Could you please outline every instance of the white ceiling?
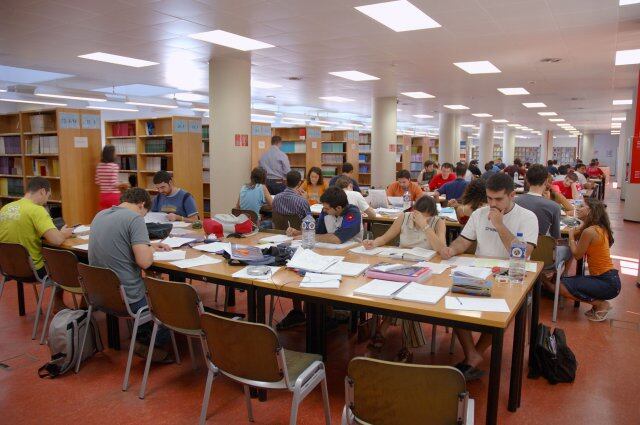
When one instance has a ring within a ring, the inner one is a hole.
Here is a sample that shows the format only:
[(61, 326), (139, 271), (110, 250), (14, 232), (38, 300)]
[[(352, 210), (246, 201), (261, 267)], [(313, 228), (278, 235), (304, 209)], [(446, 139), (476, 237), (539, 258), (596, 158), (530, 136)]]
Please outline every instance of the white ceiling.
[[(618, 0), (412, 0), (413, 4), (440, 23), (443, 28), (397, 33), (356, 11), (353, 7), (376, 2), (344, 0), (4, 0), (0, 3), (0, 64), (75, 75), (49, 84), (72, 89), (91, 90), (115, 85), (149, 84), (208, 94), (207, 63), (210, 58), (243, 53), (186, 37), (193, 33), (219, 29), (264, 41), (278, 47), (250, 52), (253, 79), (284, 85), (277, 89), (253, 89), (254, 101), (275, 102), (266, 95), (276, 96), (277, 105), (298, 105), (369, 116), (373, 96), (400, 96), (399, 120), (437, 126), (437, 114), (445, 104), (464, 104), (472, 109), (462, 112), (465, 123), (481, 122), (470, 114), (483, 112), (539, 130), (559, 128), (536, 114), (541, 109), (526, 109), (521, 102), (542, 102), (580, 130), (609, 130), (612, 113), (626, 108), (611, 106), (612, 99), (631, 98), (638, 75), (638, 65), (614, 67), (615, 50), (640, 48), (640, 5), (619, 7)], [(98, 51), (155, 61), (161, 65), (139, 69), (80, 59), (77, 55)], [(503, 71), (499, 74), (469, 75), (452, 64), (456, 62), (489, 60)], [(353, 69), (380, 77), (379, 81), (353, 82), (329, 75), (328, 72)], [(531, 94), (527, 96), (504, 96), (496, 90), (500, 87), (525, 87)], [(357, 102), (341, 104), (323, 102), (318, 96), (340, 96), (354, 98)], [(436, 99), (412, 99), (398, 94), (407, 91), (423, 91), (435, 95)], [(541, 58), (560, 57), (560, 63), (540, 63)], [(434, 119), (415, 119), (412, 114), (436, 115)], [(288, 81), (291, 76), (301, 77), (302, 81)]]

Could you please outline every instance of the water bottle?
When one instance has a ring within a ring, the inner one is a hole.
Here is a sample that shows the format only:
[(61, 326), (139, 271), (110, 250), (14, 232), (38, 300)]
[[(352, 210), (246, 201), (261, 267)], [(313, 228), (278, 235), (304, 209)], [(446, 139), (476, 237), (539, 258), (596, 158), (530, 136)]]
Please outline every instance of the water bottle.
[(301, 224), (302, 240), (301, 247), (307, 249), (313, 249), (315, 245), (315, 221), (310, 214), (303, 219)]
[(523, 238), (523, 233), (518, 232), (514, 241), (512, 242), (510, 250), (509, 277), (510, 284), (521, 284), (524, 279), (526, 268), (526, 253), (527, 245)]
[(405, 210), (411, 207), (411, 196), (408, 190), (404, 192), (403, 199), (403, 209)]

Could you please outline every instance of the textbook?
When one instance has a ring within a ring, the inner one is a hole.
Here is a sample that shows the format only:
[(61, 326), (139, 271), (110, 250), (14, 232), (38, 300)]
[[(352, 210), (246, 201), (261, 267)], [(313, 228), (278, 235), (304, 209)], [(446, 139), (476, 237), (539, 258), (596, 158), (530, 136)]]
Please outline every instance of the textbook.
[(404, 282), (423, 282), (427, 280), (431, 277), (432, 273), (431, 269), (427, 267), (423, 267), (412, 265), (407, 265), (383, 263), (380, 263), (368, 269), (365, 274), (368, 277), (376, 279)]

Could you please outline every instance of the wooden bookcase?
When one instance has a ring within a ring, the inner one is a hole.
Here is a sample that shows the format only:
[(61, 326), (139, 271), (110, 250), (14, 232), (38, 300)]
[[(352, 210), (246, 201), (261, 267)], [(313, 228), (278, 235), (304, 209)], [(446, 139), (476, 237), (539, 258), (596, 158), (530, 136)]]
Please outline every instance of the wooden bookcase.
[(362, 133), (359, 135), (358, 148), (358, 181), (359, 185), (367, 186), (371, 185), (371, 133)]
[(574, 164), (576, 160), (577, 154), (577, 148), (573, 147), (553, 147), (553, 159), (558, 161), (558, 165), (570, 164)]
[(315, 166), (321, 167), (321, 131), (320, 127), (306, 126), (308, 127), (280, 128), (273, 129), (273, 135), (277, 135), (281, 137), (283, 142), (281, 149), (288, 155), (292, 171), (293, 170), (299, 171), (304, 179), (309, 168)]
[[(202, 169), (194, 165), (203, 163), (202, 144), (202, 129), (201, 118), (182, 116), (165, 117), (118, 121), (105, 121), (106, 143), (118, 146), (124, 146), (128, 153), (118, 153), (123, 158), (131, 158), (130, 166), (122, 171), (121, 176), (123, 180), (132, 174), (136, 175), (138, 186), (147, 189), (152, 195), (156, 193), (153, 183), (153, 176), (157, 171), (164, 170), (171, 172), (176, 185), (192, 194), (195, 200), (199, 212), (203, 215), (203, 196)], [(132, 152), (135, 145), (135, 154)]]
[(210, 166), (210, 149), (209, 126), (208, 124), (202, 124), (202, 161), (203, 199), (202, 218), (210, 218), (210, 181), (211, 183), (210, 174), (211, 173)]
[(515, 147), (514, 152), (514, 158), (520, 158), (523, 163), (530, 162), (531, 164), (540, 163), (540, 147)]
[(0, 178), (0, 203), (4, 204), (20, 198), (24, 195), (28, 181), (35, 176), (42, 176), (51, 182), (52, 194), (47, 206), (53, 218), (62, 216), (67, 224), (90, 223), (98, 209), (98, 190), (94, 183), (95, 168), (100, 159), (101, 147), (100, 112), (81, 109), (60, 108), (47, 110), (28, 111), (0, 116), (0, 144), (0, 163), (3, 172)]
[(500, 158), (500, 159), (504, 159), (503, 154), (503, 148), (502, 144), (494, 144), (493, 147), (493, 160)]
[(259, 123), (255, 122), (251, 124), (251, 168), (253, 169), (259, 165), (259, 160), (266, 151), (270, 149), (271, 145), (272, 130), (269, 123)]
[(401, 171), (399, 170), (405, 169), (409, 170), (411, 161), (411, 136), (407, 135), (397, 135), (396, 152), (396, 171)]
[(359, 135), (357, 131), (351, 130), (342, 130), (338, 131), (322, 131), (321, 166), (324, 177), (330, 178), (336, 175), (341, 171), (340, 167), (346, 162), (351, 163), (354, 167), (354, 178), (358, 180), (359, 167), (357, 167), (358, 163), (358, 149)]

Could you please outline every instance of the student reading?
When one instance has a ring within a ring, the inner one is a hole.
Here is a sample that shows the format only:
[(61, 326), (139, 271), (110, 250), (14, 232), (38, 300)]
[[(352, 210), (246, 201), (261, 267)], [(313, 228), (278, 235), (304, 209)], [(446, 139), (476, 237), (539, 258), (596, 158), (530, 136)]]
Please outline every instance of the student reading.
[(183, 221), (192, 223), (199, 219), (196, 203), (192, 195), (188, 192), (175, 186), (172, 176), (168, 171), (158, 171), (152, 179), (158, 193), (151, 204), (151, 212), (162, 212), (167, 213), (167, 219), (170, 221)]

